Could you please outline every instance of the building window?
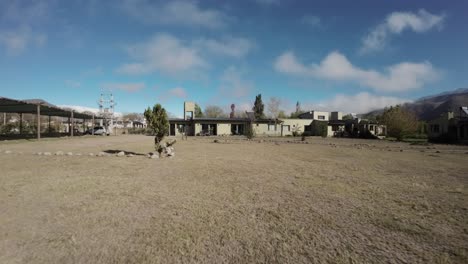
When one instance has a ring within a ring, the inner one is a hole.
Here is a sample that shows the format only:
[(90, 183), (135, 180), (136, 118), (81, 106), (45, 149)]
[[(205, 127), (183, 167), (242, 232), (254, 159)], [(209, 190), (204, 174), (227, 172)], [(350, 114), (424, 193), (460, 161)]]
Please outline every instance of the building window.
[(318, 115), (318, 119), (321, 120), (325, 120), (325, 116), (323, 115)]
[(372, 125), (370, 125), (369, 128), (370, 131), (374, 131), (374, 126)]
[(276, 125), (272, 124), (268, 124), (268, 131), (276, 131)]
[(431, 125), (431, 132), (435, 133), (439, 133), (440, 127), (439, 125)]
[(283, 125), (283, 131), (288, 131), (289, 133), (290, 129), (290, 125)]

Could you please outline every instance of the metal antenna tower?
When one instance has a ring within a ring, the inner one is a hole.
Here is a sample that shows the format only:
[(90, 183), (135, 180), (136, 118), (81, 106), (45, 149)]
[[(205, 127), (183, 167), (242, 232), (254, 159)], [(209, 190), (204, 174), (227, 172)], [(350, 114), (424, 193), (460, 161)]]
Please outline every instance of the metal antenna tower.
[(100, 98), (98, 103), (99, 105), (99, 115), (105, 119), (105, 122), (106, 130), (110, 124), (111, 128), (114, 124), (114, 111), (116, 103), (115, 102), (114, 97), (112, 93), (106, 93), (102, 91), (101, 92)]

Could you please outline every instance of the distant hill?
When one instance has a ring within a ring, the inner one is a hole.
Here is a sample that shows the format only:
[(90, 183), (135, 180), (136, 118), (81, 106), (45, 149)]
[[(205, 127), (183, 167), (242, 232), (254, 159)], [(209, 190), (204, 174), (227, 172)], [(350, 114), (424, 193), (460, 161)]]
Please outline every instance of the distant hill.
[[(460, 106), (468, 106), (468, 88), (463, 88), (452, 91), (444, 92), (439, 94), (423, 97), (411, 103), (407, 103), (403, 105), (404, 108), (416, 114), (418, 119), (427, 121), (438, 117), (442, 114), (450, 110), (456, 112)], [(381, 114), (383, 111), (383, 109), (378, 109), (362, 115), (363, 118), (367, 118), (375, 116)]]
[(42, 99), (26, 99), (22, 100), (22, 101), (33, 104), (38, 104), (45, 105), (51, 107), (57, 107), (57, 106), (50, 103)]

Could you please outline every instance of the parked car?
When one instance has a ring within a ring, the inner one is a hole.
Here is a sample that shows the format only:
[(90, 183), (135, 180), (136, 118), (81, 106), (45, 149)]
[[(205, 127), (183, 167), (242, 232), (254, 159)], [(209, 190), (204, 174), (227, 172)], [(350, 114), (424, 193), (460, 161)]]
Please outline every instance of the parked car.
[(101, 126), (96, 126), (98, 127), (95, 127), (86, 131), (85, 134), (89, 134), (92, 135), (93, 133), (93, 129), (94, 131), (94, 135), (110, 135), (109, 131), (105, 131), (107, 130), (105, 128)]

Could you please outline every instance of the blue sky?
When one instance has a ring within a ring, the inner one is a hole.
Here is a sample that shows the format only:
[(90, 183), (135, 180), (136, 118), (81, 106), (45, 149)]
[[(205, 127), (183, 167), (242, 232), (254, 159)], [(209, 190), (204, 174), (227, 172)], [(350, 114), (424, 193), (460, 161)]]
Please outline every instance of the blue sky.
[(256, 94), (261, 93), (265, 103), (273, 96), (281, 99), (281, 109), (291, 112), (296, 102), (300, 102), (303, 109), (319, 109), (361, 113), (385, 106), (413, 100), (422, 96), (468, 86), (468, 1), (305, 1), (293, 0), (193, 1), (189, 0), (171, 1), (127, 0), (104, 1), (92, 0), (68, 1), (48, 0), (26, 1), (0, 1), (0, 95), (18, 99), (41, 98), (58, 105), (78, 106), (96, 108), (101, 90), (113, 93), (117, 102), (116, 112), (142, 112), (144, 108), (158, 102), (177, 117), (182, 115), (183, 101), (195, 101), (202, 106), (219, 105), (228, 111), (230, 104), (235, 103), (239, 111), (251, 108)]

